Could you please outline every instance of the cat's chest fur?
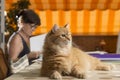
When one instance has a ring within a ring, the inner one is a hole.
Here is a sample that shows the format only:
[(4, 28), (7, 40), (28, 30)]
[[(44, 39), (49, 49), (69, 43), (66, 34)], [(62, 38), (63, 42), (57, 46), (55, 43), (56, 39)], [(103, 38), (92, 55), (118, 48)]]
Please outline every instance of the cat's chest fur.
[(70, 56), (69, 55), (71, 51), (71, 46), (67, 45), (69, 46), (64, 47), (56, 46), (52, 46), (52, 48), (50, 48), (55, 50), (57, 54), (64, 55), (68, 56), (66, 55)]
[(69, 60), (69, 56), (65, 55), (61, 55), (63, 54), (59, 55), (58, 54), (56, 55), (51, 57), (51, 60), (48, 60), (51, 62), (47, 64), (49, 65), (53, 65), (52, 66), (53, 69), (57, 69), (60, 70), (61, 73), (65, 73), (66, 74), (65, 72), (67, 72), (68, 75), (71, 71), (71, 67), (70, 63), (71, 65), (71, 60)]
[[(57, 47), (53, 47), (52, 45), (52, 51), (51, 49), (47, 50), (48, 51), (44, 53), (46, 54), (47, 53), (47, 55), (45, 55), (44, 56), (45, 60), (44, 58), (46, 64), (45, 65), (49, 67), (47, 69), (49, 70), (54, 69), (58, 69), (61, 73), (65, 74), (69, 74), (71, 71), (72, 64), (71, 66), (70, 64), (72, 63), (70, 59), (70, 48), (62, 48), (55, 46)], [(48, 55), (48, 54), (55, 54), (53, 55)], [(53, 51), (54, 48), (55, 51)]]

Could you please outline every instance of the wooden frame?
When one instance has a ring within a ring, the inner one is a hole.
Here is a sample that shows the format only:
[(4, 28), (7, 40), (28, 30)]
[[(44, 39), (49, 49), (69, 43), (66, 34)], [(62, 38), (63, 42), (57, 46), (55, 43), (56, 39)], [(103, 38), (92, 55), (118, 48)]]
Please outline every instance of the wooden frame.
[(0, 47), (4, 50), (2, 51), (6, 51), (4, 49), (4, 40), (5, 42), (4, 35), (4, 31), (5, 27), (4, 23), (5, 25), (4, 21), (5, 23), (4, 16), (4, 0), (0, 0), (0, 17), (1, 15), (0, 20)]

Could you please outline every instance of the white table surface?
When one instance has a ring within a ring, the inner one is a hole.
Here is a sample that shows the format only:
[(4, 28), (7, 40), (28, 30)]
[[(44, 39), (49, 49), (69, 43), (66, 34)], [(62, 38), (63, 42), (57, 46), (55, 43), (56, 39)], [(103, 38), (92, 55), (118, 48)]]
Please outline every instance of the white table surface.
[[(27, 67), (23, 70), (19, 71), (21, 72), (16, 73), (5, 79), (6, 80), (51, 80), (47, 77), (41, 77), (40, 74), (41, 62), (36, 61), (36, 62), (31, 65)], [(112, 62), (116, 65), (117, 69), (112, 71), (88, 71), (87, 75), (87, 79), (78, 79), (73, 77), (67, 76), (63, 77), (63, 79), (61, 80), (120, 80), (120, 61), (116, 63), (114, 62)]]

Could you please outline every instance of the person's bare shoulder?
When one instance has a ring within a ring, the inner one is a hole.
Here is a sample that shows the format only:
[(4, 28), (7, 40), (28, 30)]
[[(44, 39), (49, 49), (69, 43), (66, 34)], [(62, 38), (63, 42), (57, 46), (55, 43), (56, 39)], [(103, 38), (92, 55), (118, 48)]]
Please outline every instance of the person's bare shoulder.
[(19, 45), (20, 46), (22, 42), (22, 40), (19, 34), (13, 34), (10, 38), (8, 42), (8, 46), (18, 46)]
[(9, 39), (9, 43), (19, 41), (20, 40), (20, 36), (17, 34), (12, 34), (10, 38)]

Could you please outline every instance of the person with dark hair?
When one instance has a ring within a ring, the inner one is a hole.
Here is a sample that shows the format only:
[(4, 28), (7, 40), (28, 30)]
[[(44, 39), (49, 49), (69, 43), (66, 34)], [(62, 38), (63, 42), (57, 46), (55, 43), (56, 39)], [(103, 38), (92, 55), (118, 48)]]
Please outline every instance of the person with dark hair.
[(11, 61), (12, 60), (14, 62), (15, 62), (25, 55), (27, 55), (30, 65), (32, 61), (32, 60), (38, 58), (40, 53), (41, 52), (31, 52), (30, 49), (30, 38), (32, 34), (32, 33), (36, 28), (37, 26), (41, 25), (41, 22), (39, 17), (33, 10), (29, 9), (25, 9), (21, 11), (20, 11), (18, 15), (17, 14), (18, 22), (17, 20), (17, 25), (19, 28), (17, 32), (13, 33), (9, 40), (7, 45), (8, 51), (8, 53)]

